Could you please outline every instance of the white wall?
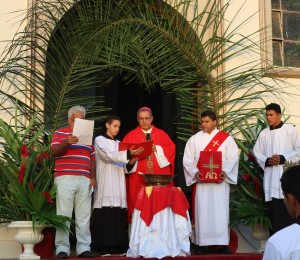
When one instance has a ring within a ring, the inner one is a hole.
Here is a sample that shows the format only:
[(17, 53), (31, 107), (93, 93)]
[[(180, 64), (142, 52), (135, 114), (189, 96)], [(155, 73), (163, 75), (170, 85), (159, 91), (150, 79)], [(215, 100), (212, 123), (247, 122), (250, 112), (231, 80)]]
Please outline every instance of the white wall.
[(26, 10), (27, 6), (27, 0), (3, 0), (1, 1), (0, 18), (0, 50), (1, 54), (2, 52), (5, 47), (7, 43), (7, 41), (11, 40), (18, 29), (20, 25), (20, 21), (24, 15), (24, 10)]
[[(234, 18), (235, 22), (229, 26), (233, 28), (238, 25), (242, 23), (248, 17), (253, 16), (240, 28), (239, 32), (245, 35), (249, 35), (252, 33), (257, 32), (263, 28), (271, 25), (264, 24), (260, 19), (262, 10), (262, 6), (264, 1), (272, 1), (270, 0), (248, 0), (244, 1), (236, 0), (224, 0), (224, 3), (231, 2), (231, 4), (228, 9), (227, 15), (227, 19), (228, 23), (224, 25), (226, 29), (230, 21)], [(274, 102), (279, 103), (284, 111), (284, 116), (290, 116), (289, 122), (295, 125), (299, 133), (300, 131), (300, 105), (299, 101), (300, 91), (300, 79), (281, 79), (286, 82), (280, 84), (281, 89), (289, 94), (283, 95), (276, 99), (272, 97), (264, 99), (269, 103)], [(246, 54), (242, 56), (236, 57), (229, 62), (225, 66), (225, 70), (230, 71), (230, 69), (234, 68), (246, 62), (250, 62), (254, 60), (260, 61), (261, 57), (259, 52), (256, 54)], [(256, 34), (256, 37), (253, 38), (254, 41), (259, 43), (260, 39), (260, 34)], [(271, 85), (274, 84), (267, 76), (263, 79)], [(264, 109), (265, 105), (261, 103), (259, 104), (252, 104), (257, 106), (258, 105)], [(238, 14), (237, 15), (237, 10), (240, 10)], [(267, 15), (272, 16), (268, 13)]]
[[(20, 26), (20, 21), (24, 15), (24, 11), (27, 7), (27, 0), (1, 0), (0, 17), (0, 53), (1, 55), (6, 46), (8, 42), (12, 39), (14, 35), (17, 31)], [(21, 247), (19, 243), (15, 241), (14, 237), (15, 235), (15, 229), (9, 229), (4, 226), (0, 226), (0, 259), (7, 258), (16, 258), (21, 252)]]
[(14, 239), (16, 232), (14, 229), (8, 228), (4, 226), (0, 226), (0, 259), (9, 258), (15, 258), (21, 254), (21, 245)]

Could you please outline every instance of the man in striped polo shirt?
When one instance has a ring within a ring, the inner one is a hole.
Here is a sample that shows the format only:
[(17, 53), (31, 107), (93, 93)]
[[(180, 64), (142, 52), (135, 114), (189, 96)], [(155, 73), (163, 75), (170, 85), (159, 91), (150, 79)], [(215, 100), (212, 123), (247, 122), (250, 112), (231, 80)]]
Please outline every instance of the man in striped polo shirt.
[[(75, 118), (85, 118), (86, 111), (84, 107), (80, 106), (74, 106), (69, 109), (68, 114), (68, 126), (57, 130), (52, 137), (51, 148), (52, 155), (55, 157), (55, 167), (54, 171), (55, 183), (57, 187), (57, 214), (72, 217), (73, 206), (75, 211), (76, 233), (77, 242), (76, 251), (78, 256), (84, 258), (89, 258), (93, 257), (90, 251), (91, 238), (90, 229), (91, 197), (91, 191), (92, 187), (96, 187), (95, 168), (95, 157), (93, 145), (81, 145), (77, 144), (78, 138), (72, 134)], [(69, 232), (65, 232), (57, 228), (55, 241), (56, 247), (56, 253), (58, 258), (63, 259), (67, 258), (70, 254)]]

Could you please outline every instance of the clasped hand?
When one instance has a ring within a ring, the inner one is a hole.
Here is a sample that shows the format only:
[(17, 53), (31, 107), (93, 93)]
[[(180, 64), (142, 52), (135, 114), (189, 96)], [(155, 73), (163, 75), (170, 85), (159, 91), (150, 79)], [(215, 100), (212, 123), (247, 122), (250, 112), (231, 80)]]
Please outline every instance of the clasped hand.
[(273, 156), (269, 158), (269, 164), (272, 165), (279, 165), (280, 163), (280, 156), (276, 154), (274, 155)]

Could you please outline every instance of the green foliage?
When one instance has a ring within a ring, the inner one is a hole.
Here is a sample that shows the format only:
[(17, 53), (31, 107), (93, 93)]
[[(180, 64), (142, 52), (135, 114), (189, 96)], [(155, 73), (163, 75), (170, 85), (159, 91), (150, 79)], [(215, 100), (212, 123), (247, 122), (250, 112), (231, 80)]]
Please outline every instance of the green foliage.
[[(18, 34), (2, 55), (0, 80), (9, 84), (9, 92), (7, 86), (0, 89), (0, 93), (10, 102), (0, 103), (6, 111), (10, 109), (9, 105), (15, 103), (19, 99), (20, 109), (27, 115), (38, 109), (45, 112), (35, 123), (46, 124), (48, 133), (64, 124), (67, 109), (74, 105), (81, 104), (87, 107), (89, 118), (102, 119), (110, 108), (106, 107), (104, 91), (113, 79), (121, 75), (125, 83), (138, 82), (145, 91), (153, 92), (158, 85), (166, 92), (174, 94), (176, 101), (176, 118), (171, 119), (177, 126), (177, 138), (185, 140), (198, 130), (201, 112), (211, 108), (220, 118), (219, 127), (229, 131), (235, 128), (234, 121), (242, 118), (251, 111), (258, 110), (253, 105), (249, 108), (253, 101), (258, 102), (263, 99), (264, 94), (277, 96), (282, 90), (281, 79), (270, 79), (266, 81), (262, 79), (269, 68), (262, 68), (260, 59), (246, 60), (227, 70), (223, 70), (225, 63), (244, 55), (256, 55), (261, 52), (259, 40), (259, 31), (253, 33), (242, 35), (243, 27), (252, 21), (254, 14), (244, 18), (238, 25), (234, 20), (241, 15), (238, 9), (231, 22), (226, 19), (230, 5), (236, 4), (235, 0), (230, 1), (224, 5), (222, 0), (202, 1), (169, 0), (141, 0), (137, 1), (127, 0), (85, 0), (79, 1), (57, 0), (51, 1), (42, 0), (35, 1), (23, 22), (29, 22), (24, 31)], [(28, 100), (32, 102), (31, 107), (20, 100)]]
[[(110, 108), (105, 105), (104, 88), (108, 88), (113, 79), (121, 75), (125, 83), (138, 82), (145, 91), (153, 92), (158, 85), (166, 92), (174, 94), (176, 101), (176, 118), (172, 119), (177, 125), (177, 139), (186, 140), (197, 131), (200, 123), (200, 114), (207, 109), (213, 110), (219, 117), (219, 127), (231, 133), (241, 132), (245, 138), (237, 141), (242, 151), (241, 158), (240, 182), (242, 174), (247, 173), (261, 181), (257, 167), (252, 161), (247, 161), (247, 154), (250, 150), (256, 137), (244, 118), (257, 114), (266, 96), (276, 99), (284, 91), (285, 79), (275, 78), (264, 78), (271, 66), (262, 68), (260, 58), (252, 59), (261, 55), (260, 30), (248, 33), (243, 27), (253, 21), (255, 13), (236, 22), (245, 13), (243, 4), (230, 21), (232, 14), (229, 10), (231, 6), (242, 3), (238, 0), (223, 1), (219, 0), (204, 1), (196, 0), (118, 0), (52, 0), (36, 0), (23, 21), (28, 23), (23, 31), (19, 32), (5, 50), (0, 61), (0, 93), (4, 98), (0, 105), (1, 110), (6, 112), (13, 118), (15, 117), (11, 110), (18, 101), (20, 112), (29, 120), (35, 110), (43, 111), (34, 122), (34, 126), (47, 124), (46, 132), (51, 132), (62, 125), (67, 111), (71, 106), (81, 104), (87, 107), (87, 115), (90, 119), (103, 117)], [(259, 209), (265, 212), (261, 197), (256, 198), (252, 186), (239, 185), (236, 194), (244, 189), (246, 197), (235, 202), (251, 201), (252, 208), (246, 203), (240, 206), (254, 218), (254, 212), (260, 215)], [(246, 57), (238, 62), (228, 63), (239, 57)], [(238, 222), (247, 218), (238, 216)], [(257, 218), (256, 222), (265, 222)], [(255, 205), (255, 200), (262, 203)]]
[[(26, 128), (22, 128), (17, 124), (13, 127), (8, 125), (3, 119), (0, 119), (0, 138), (2, 138), (1, 144), (4, 150), (1, 152), (0, 169), (0, 217), (1, 223), (22, 220), (31, 220), (35, 223), (45, 226), (50, 225), (64, 230), (68, 229), (66, 223), (71, 220), (67, 217), (56, 215), (55, 200), (56, 189), (53, 180), (53, 173), (54, 161), (50, 153), (50, 147), (47, 139), (45, 138), (43, 129), (32, 129), (37, 116), (36, 112)], [(20, 119), (18, 116), (15, 121), (18, 123)]]
[[(240, 122), (235, 124), (240, 131), (235, 140), (240, 150), (239, 173), (238, 178), (238, 182), (231, 194), (231, 225), (234, 226), (240, 223), (253, 227), (257, 224), (260, 224), (268, 228), (271, 228), (271, 223), (265, 201), (263, 187), (263, 173), (254, 156), (252, 151), (255, 143), (261, 130), (266, 127), (265, 121), (258, 115), (255, 117), (250, 118), (246, 117)], [(265, 111), (261, 111), (262, 116)]]

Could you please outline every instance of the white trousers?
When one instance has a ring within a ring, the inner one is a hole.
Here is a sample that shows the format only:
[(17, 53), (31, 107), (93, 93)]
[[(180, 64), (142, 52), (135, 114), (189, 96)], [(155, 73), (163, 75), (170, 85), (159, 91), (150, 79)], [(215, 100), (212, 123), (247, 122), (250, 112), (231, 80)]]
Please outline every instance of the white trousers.
[[(91, 201), (90, 188), (89, 190), (90, 179), (83, 176), (78, 176), (66, 175), (64, 176), (60, 176), (55, 178), (55, 183), (57, 187), (56, 202), (56, 210), (58, 215), (62, 215), (72, 217), (73, 207), (75, 214), (76, 236), (77, 240), (76, 249), (77, 255), (78, 255), (85, 251), (90, 251), (91, 238), (90, 229)], [(61, 230), (57, 229), (56, 232), (55, 242), (56, 248), (56, 255), (60, 252), (65, 252), (70, 256), (70, 251), (69, 232), (65, 232)]]

